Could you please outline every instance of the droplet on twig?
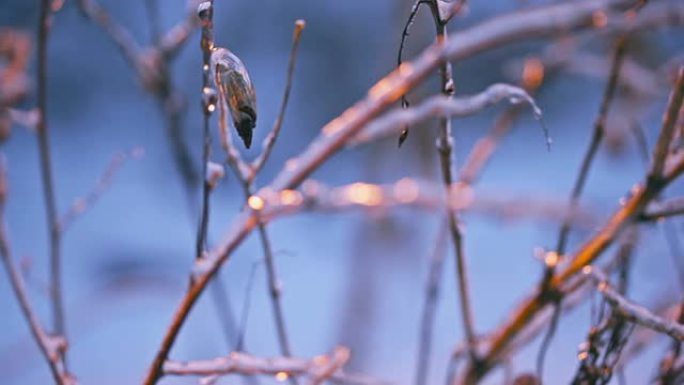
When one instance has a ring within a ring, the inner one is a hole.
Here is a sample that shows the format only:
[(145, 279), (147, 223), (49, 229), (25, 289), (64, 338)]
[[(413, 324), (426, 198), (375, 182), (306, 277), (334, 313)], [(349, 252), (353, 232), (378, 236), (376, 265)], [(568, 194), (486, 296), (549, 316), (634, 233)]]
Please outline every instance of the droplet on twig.
[(245, 66), (239, 58), (227, 49), (223, 48), (217, 48), (212, 52), (211, 61), (216, 85), (228, 106), (233, 122), (235, 128), (245, 144), (246, 148), (250, 148), (252, 140), (252, 133), (256, 123), (257, 115), (255, 90)]
[(209, 21), (212, 19), (213, 13), (213, 7), (211, 2), (209, 1), (204, 1), (198, 5), (198, 9), (197, 12), (199, 19), (203, 22)]

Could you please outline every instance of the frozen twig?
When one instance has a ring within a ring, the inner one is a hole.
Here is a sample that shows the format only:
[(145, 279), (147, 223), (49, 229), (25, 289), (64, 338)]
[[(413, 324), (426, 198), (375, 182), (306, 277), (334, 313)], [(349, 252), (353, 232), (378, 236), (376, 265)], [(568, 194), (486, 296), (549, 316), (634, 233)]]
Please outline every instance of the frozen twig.
[(62, 215), (59, 221), (59, 229), (62, 234), (72, 225), (75, 220), (88, 210), (93, 207), (102, 196), (110, 187), (115, 176), (127, 160), (131, 158), (135, 159), (140, 157), (143, 153), (142, 148), (136, 148), (131, 151), (118, 153), (110, 161), (104, 172), (97, 180), (94, 187), (85, 195), (76, 199), (72, 205), (66, 213)]
[(420, 326), (419, 345), (417, 355), (417, 364), (414, 384), (418, 385), (426, 384), (430, 360), (433, 335), (434, 322), (442, 277), (442, 273), (446, 248), (447, 232), (446, 224), (442, 225), (437, 238), (430, 262), (430, 267), (427, 282)]
[(628, 300), (614, 289), (610, 284), (604, 273), (595, 267), (589, 267), (584, 270), (585, 274), (589, 274), (608, 303), (619, 313), (627, 319), (640, 325), (668, 335), (679, 342), (684, 341), (684, 325), (678, 323), (658, 316), (642, 306)]
[(263, 167), (268, 159), (273, 149), (281, 129), (289, 99), (296, 61), (297, 53), (302, 32), (305, 27), (305, 20), (296, 20), (293, 35), (293, 40), (287, 69), (286, 84), (278, 115), (270, 131), (267, 135), (263, 142), (261, 154), (250, 164), (250, 171), (248, 181), (252, 183), (257, 175)]
[(392, 135), (405, 125), (413, 125), (434, 117), (449, 118), (469, 116), (503, 100), (507, 100), (513, 103), (523, 102), (529, 104), (536, 118), (541, 119), (542, 113), (532, 98), (521, 88), (503, 83), (499, 83), (490, 86), (482, 92), (475, 95), (451, 98), (443, 95), (435, 96), (429, 98), (417, 106), (406, 109), (395, 109), (370, 123), (352, 140), (353, 144), (363, 143), (380, 139)]
[(651, 170), (650, 171), (649, 178), (655, 182), (659, 182), (664, 176), (663, 174), (665, 169), (667, 157), (670, 151), (671, 142), (675, 132), (677, 120), (684, 101), (684, 65), (679, 68), (677, 80), (670, 95), (668, 105), (664, 116), (660, 135), (654, 151)]
[(684, 197), (677, 197), (658, 202), (655, 202), (648, 206), (641, 218), (643, 221), (651, 221), (684, 214)]
[[(571, 193), (570, 202), (571, 206), (577, 205), (584, 188), (591, 167), (605, 133), (605, 127), (609, 111), (615, 96), (619, 80), (620, 71), (625, 55), (627, 39), (624, 35), (617, 42), (614, 51), (607, 82), (597, 117), (594, 123), (593, 131), (590, 143), (583, 159)], [(555, 251), (560, 255), (564, 254), (566, 250), (568, 237), (571, 227), (569, 222), (564, 222), (560, 229)]]
[(337, 382), (356, 384), (383, 384), (384, 382), (366, 377), (347, 374), (342, 370), (350, 357), (350, 351), (345, 347), (337, 346), (330, 355), (323, 355), (308, 359), (289, 357), (260, 358), (239, 352), (233, 352), (228, 356), (205, 361), (178, 362), (174, 361), (165, 362), (163, 368), (164, 374), (170, 375), (219, 376), (232, 374), (253, 375), (264, 375), (273, 376), (280, 380), (300, 376), (309, 378), (311, 384), (318, 384), (328, 379)]
[[(548, 37), (592, 27), (592, 14), (597, 11), (611, 12), (627, 8), (633, 2), (625, 0), (585, 0), (567, 4), (556, 4), (508, 14), (452, 35), (447, 44), (430, 46), (420, 56), (410, 63), (406, 63), (372, 87), (367, 96), (323, 128), (323, 134), (313, 141), (300, 156), (287, 162), (285, 167), (269, 186), (276, 191), (295, 188), (323, 163), (340, 150), (370, 122), (408, 91), (420, 83), (437, 68), (442, 60), (458, 60), (497, 47), (527, 39)], [(258, 215), (252, 210), (247, 210), (235, 218), (229, 231), (225, 235), (223, 241), (206, 255), (203, 272), (197, 276), (189, 291), (183, 296), (143, 381), (147, 385), (155, 384), (162, 374), (161, 370), (181, 328), (199, 297), (215, 274), (258, 223)], [(641, 204), (643, 197), (639, 196), (635, 199)]]
[[(598, 115), (594, 123), (591, 141), (583, 159), (570, 196), (570, 211), (578, 204), (592, 165), (605, 133), (605, 128), (610, 108), (614, 99), (619, 81), (620, 72), (625, 55), (627, 40), (627, 36), (621, 36), (616, 44), (611, 62), (608, 79), (599, 109)], [(563, 296), (553, 295), (555, 293), (543, 293), (549, 291), (549, 283), (555, 272), (557, 265), (555, 263), (546, 267), (540, 286), (541, 295), (552, 295), (555, 307), (552, 320), (547, 333), (542, 341), (537, 358), (537, 377), (543, 378), (544, 359), (556, 330), (559, 319)], [(571, 222), (567, 219), (561, 225), (555, 250), (555, 256), (562, 256), (566, 251), (568, 237), (571, 229)]]
[[(202, 78), (201, 95), (203, 118), (202, 174), (203, 176), (201, 206), (199, 218), (199, 226), (197, 231), (195, 255), (196, 258), (201, 258), (206, 247), (206, 241), (209, 221), (210, 199), (210, 193), (212, 189), (210, 181), (207, 177), (210, 158), (211, 143), (210, 124), (210, 118), (216, 107), (216, 91), (210, 88), (210, 75), (212, 72), (210, 68), (211, 55), (214, 48), (213, 31), (213, 0), (209, 0), (200, 4), (197, 11), (198, 19), (200, 19), (202, 29), (200, 41), (200, 45), (202, 52)], [(221, 112), (224, 113), (223, 104), (221, 104)]]
[(49, 142), (47, 103), (47, 86), (48, 58), (47, 49), (52, 13), (50, 0), (41, 0), (38, 33), (37, 101), (37, 108), (39, 112), (39, 117), (37, 123), (37, 136), (38, 142), (41, 174), (46, 213), (46, 219), (49, 236), (50, 249), (50, 299), (52, 309), (53, 325), (55, 333), (66, 337), (62, 287), (61, 280), (61, 237), (58, 212), (55, 194), (53, 167)]
[[(448, 225), (454, 250), (454, 258), (456, 270), (456, 279), (462, 323), (470, 360), (474, 363), (478, 361), (477, 345), (475, 328), (474, 313), (472, 308), (469, 279), (466, 263), (464, 240), (459, 216), (455, 210), (448, 209), (446, 212)], [(454, 180), (453, 171), (453, 138), (451, 120), (449, 116), (441, 116), (439, 120), (439, 132), (437, 142), (437, 150), (439, 155), (442, 178), (446, 190), (449, 191)], [(439, 0), (432, 0), (428, 3), (433, 16), (438, 44), (448, 44), (447, 27), (448, 19), (443, 19), (440, 10)], [(440, 65), (440, 91), (447, 100), (451, 100), (455, 92), (455, 87), (450, 60), (445, 60)]]
[(56, 384), (61, 385), (76, 385), (76, 380), (67, 370), (64, 360), (64, 353), (67, 348), (67, 340), (60, 334), (50, 335), (42, 327), (39, 319), (32, 306), (21, 274), (14, 264), (5, 228), (4, 211), (8, 188), (6, 178), (5, 161), (3, 157), (0, 161), (0, 256), (5, 267), (12, 289), (30, 329), (31, 333), (47, 362)]

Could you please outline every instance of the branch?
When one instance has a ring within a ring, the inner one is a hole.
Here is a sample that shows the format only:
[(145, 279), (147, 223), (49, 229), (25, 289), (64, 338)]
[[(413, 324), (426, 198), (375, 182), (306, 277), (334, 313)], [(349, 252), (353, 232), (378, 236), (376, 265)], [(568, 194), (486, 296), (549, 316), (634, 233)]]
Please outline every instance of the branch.
[(305, 27), (305, 21), (300, 19), (295, 22), (295, 28), (293, 34), (293, 41), (290, 54), (287, 71), (286, 84), (278, 115), (271, 130), (263, 141), (261, 154), (251, 163), (250, 167), (251, 171), (249, 175), (248, 181), (252, 183), (267, 161), (273, 149), (281, 129), (289, 99), (296, 61), (297, 53), (302, 32)]
[(68, 373), (64, 360), (64, 354), (67, 348), (67, 340), (61, 335), (50, 335), (43, 328), (30, 302), (22, 276), (14, 264), (6, 232), (6, 226), (4, 216), (4, 211), (7, 194), (7, 183), (4, 156), (0, 165), (0, 256), (7, 272), (10, 284), (35, 341), (48, 364), (55, 382), (59, 385), (76, 385), (76, 379)]
[[(571, 206), (577, 205), (584, 188), (592, 164), (605, 133), (605, 127), (609, 111), (615, 96), (619, 80), (619, 76), (626, 50), (627, 38), (623, 35), (617, 42), (614, 51), (607, 83), (605, 88), (598, 115), (594, 123), (592, 138), (581, 164), (580, 169), (574, 184), (570, 199)], [(571, 228), (569, 222), (564, 222), (561, 227), (559, 233), (555, 251), (561, 255), (565, 253), (569, 234)]]
[(313, 385), (329, 380), (340, 382), (362, 384), (379, 384), (383, 382), (359, 376), (348, 375), (342, 370), (350, 357), (349, 348), (337, 346), (329, 356), (323, 355), (308, 359), (289, 357), (259, 358), (240, 352), (232, 352), (229, 356), (216, 358), (212, 360), (187, 362), (167, 361), (162, 368), (165, 375), (171, 375), (220, 376), (232, 374), (251, 375), (266, 375), (273, 376), (280, 381), (291, 377), (302, 376), (308, 377)]
[[(456, 269), (456, 279), (463, 329), (468, 348), (469, 358), (474, 363), (478, 361), (477, 344), (474, 320), (474, 313), (472, 307), (469, 280), (466, 264), (465, 248), (460, 220), (456, 211), (450, 209), (446, 211), (448, 224), (454, 251), (454, 261)], [(439, 122), (439, 135), (437, 141), (437, 148), (439, 155), (442, 178), (447, 193), (453, 182), (453, 139), (451, 121), (450, 117), (440, 117)], [(441, 92), (447, 100), (451, 100), (455, 92), (455, 87), (450, 60), (445, 60), (440, 66)], [(438, 43), (447, 44), (447, 26), (448, 20), (442, 19), (438, 0), (431, 0), (429, 4), (434, 21)]]
[(350, 142), (354, 144), (358, 144), (376, 140), (393, 135), (400, 129), (406, 125), (414, 125), (434, 117), (446, 118), (463, 117), (472, 115), (486, 108), (503, 100), (507, 100), (512, 103), (524, 102), (530, 105), (536, 118), (541, 120), (542, 112), (531, 97), (521, 88), (503, 83), (499, 83), (490, 86), (480, 93), (471, 96), (451, 98), (443, 95), (430, 97), (419, 105), (408, 109), (395, 109), (370, 123)]
[(435, 314), (436, 314), (445, 256), (447, 236), (447, 228), (444, 223), (440, 228), (431, 258), (421, 318), (418, 350), (417, 355), (417, 363), (414, 382), (416, 385), (425, 384), (427, 379), (431, 352)]
[(38, 34), (37, 102), (39, 114), (37, 125), (37, 138), (38, 142), (41, 174), (46, 213), (46, 219), (49, 236), (50, 249), (50, 294), (52, 310), (53, 326), (55, 333), (66, 337), (63, 304), (63, 297), (61, 279), (61, 236), (59, 226), (59, 216), (56, 202), (52, 161), (48, 135), (47, 112), (47, 82), (48, 60), (47, 47), (52, 13), (50, 0), (41, 0)]
[(677, 121), (684, 99), (684, 65), (679, 68), (677, 79), (674, 87), (670, 95), (666, 112), (664, 116), (659, 138), (654, 151), (652, 166), (650, 171), (649, 178), (657, 180), (662, 179), (666, 161), (669, 152), (672, 139), (674, 135)]
[(587, 267), (582, 271), (591, 277), (597, 286), (599, 291), (610, 305), (618, 312), (629, 320), (643, 326), (667, 335), (680, 342), (684, 341), (684, 325), (660, 317), (654, 314), (642, 306), (634, 303), (624, 297), (615, 290), (610, 284), (605, 274), (595, 267)]
[[(213, 32), (213, 0), (201, 3), (198, 7), (197, 14), (202, 26), (200, 45), (203, 60), (201, 70), (202, 75), (201, 96), (203, 119), (202, 175), (203, 176), (201, 206), (196, 241), (195, 258), (201, 258), (206, 247), (206, 241), (209, 221), (210, 199), (210, 195), (212, 188), (209, 178), (207, 177), (210, 158), (211, 145), (210, 118), (216, 107), (216, 91), (210, 88), (210, 76), (211, 72), (210, 65), (212, 50), (214, 49)], [(223, 102), (220, 107), (223, 116)]]
[(679, 197), (653, 203), (649, 205), (643, 214), (640, 219), (644, 221), (654, 221), (670, 217), (684, 214), (684, 197)]
[(157, 45), (162, 55), (163, 56), (168, 59), (173, 59), (185, 44), (191, 35), (199, 25), (199, 21), (197, 17), (196, 11), (199, 4), (202, 0), (188, 0), (186, 17), (181, 21), (172, 27), (162, 35), (160, 40)]

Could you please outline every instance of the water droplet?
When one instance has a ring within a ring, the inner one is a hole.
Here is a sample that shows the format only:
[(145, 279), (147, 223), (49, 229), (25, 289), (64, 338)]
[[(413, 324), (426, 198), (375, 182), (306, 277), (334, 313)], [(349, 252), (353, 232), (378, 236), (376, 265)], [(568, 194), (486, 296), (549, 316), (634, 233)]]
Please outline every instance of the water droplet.
[(211, 1), (205, 1), (201, 3), (200, 3), (197, 10), (198, 17), (203, 21), (210, 21), (213, 15), (213, 6)]
[(256, 195), (253, 195), (249, 197), (248, 202), (249, 207), (256, 211), (260, 211), (264, 208), (265, 204), (264, 200), (260, 197)]

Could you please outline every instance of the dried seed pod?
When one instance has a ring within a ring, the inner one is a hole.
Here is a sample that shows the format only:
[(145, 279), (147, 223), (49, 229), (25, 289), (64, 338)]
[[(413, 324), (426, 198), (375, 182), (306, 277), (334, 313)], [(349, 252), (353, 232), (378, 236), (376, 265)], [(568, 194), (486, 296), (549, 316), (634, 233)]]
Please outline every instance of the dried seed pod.
[(228, 50), (224, 48), (216, 48), (212, 53), (211, 60), (211, 64), (217, 88), (227, 103), (233, 122), (235, 128), (245, 144), (246, 148), (250, 148), (252, 140), (252, 133), (256, 123), (257, 114), (256, 111), (256, 97), (254, 88), (246, 69), (243, 63), (238, 57)]

